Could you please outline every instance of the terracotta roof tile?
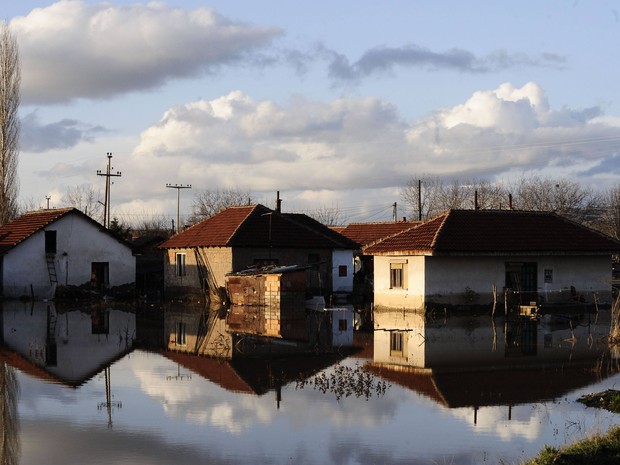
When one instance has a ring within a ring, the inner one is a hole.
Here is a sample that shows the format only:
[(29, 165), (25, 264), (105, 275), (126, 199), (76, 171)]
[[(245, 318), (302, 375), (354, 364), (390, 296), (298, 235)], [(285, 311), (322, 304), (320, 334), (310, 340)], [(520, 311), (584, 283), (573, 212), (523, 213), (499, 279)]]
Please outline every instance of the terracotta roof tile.
[(620, 242), (588, 228), (549, 212), (516, 211), (510, 210), (449, 210), (435, 218), (390, 237), (368, 248), (366, 252), (370, 254), (399, 253), (424, 253), (431, 254), (454, 253), (549, 253), (553, 252), (574, 253), (608, 253), (620, 250)]
[(270, 245), (274, 247), (342, 248), (356, 248), (356, 245), (346, 238), (330, 230), (325, 226), (313, 220), (294, 214), (281, 214), (262, 205), (231, 207), (183, 231), (161, 244), (161, 248), (216, 247), (265, 247)]
[(32, 211), (25, 214), (0, 227), (0, 253), (3, 253), (14, 247), (38, 231), (67, 214), (74, 211), (79, 211), (74, 208), (65, 208), (63, 209), (55, 209)]

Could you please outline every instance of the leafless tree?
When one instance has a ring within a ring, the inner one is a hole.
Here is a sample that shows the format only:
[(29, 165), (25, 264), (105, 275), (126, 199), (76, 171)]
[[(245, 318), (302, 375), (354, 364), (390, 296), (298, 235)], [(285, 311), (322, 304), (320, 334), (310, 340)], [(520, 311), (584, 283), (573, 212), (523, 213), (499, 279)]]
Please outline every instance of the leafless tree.
[(88, 184), (83, 184), (68, 188), (61, 199), (62, 206), (70, 206), (78, 209), (92, 218), (97, 218), (102, 214), (103, 206), (100, 201), (101, 195), (100, 191), (95, 191), (92, 185)]
[(501, 208), (503, 204), (507, 204), (507, 194), (501, 185), (478, 179), (468, 180), (453, 179), (450, 183), (444, 182), (441, 178), (432, 176), (422, 176), (418, 178), (412, 178), (401, 191), (401, 198), (406, 204), (413, 219), (426, 219), (434, 216), (448, 209)]
[(308, 215), (321, 223), (327, 226), (336, 226), (345, 225), (348, 223), (349, 219), (347, 215), (343, 213), (342, 209), (337, 206), (328, 207), (324, 205), (323, 207), (307, 212)]
[(16, 215), (18, 210), (18, 204), (17, 197), (19, 188), (17, 174), (19, 147), (20, 123), (18, 113), (20, 101), (20, 85), (21, 81), (20, 62), (17, 42), (10, 30), (7, 22), (1, 22), (0, 27), (0, 225), (6, 223)]
[(232, 188), (230, 189), (217, 189), (200, 191), (195, 196), (193, 206), (194, 210), (193, 217), (190, 222), (194, 223), (210, 217), (229, 207), (247, 205), (251, 203), (251, 194), (249, 190), (245, 191), (238, 188)]
[(427, 219), (441, 213), (445, 208), (444, 199), (442, 199), (444, 186), (443, 181), (437, 176), (424, 175), (417, 177), (412, 177), (405, 187), (402, 188), (400, 193), (401, 199), (407, 206), (410, 217), (415, 220), (420, 219)]
[(604, 196), (588, 188), (583, 188), (578, 182), (561, 178), (555, 179), (533, 176), (521, 178), (512, 183), (509, 189), (513, 195), (513, 207), (524, 210), (545, 211), (553, 212), (577, 222), (587, 225), (594, 226), (605, 203)]

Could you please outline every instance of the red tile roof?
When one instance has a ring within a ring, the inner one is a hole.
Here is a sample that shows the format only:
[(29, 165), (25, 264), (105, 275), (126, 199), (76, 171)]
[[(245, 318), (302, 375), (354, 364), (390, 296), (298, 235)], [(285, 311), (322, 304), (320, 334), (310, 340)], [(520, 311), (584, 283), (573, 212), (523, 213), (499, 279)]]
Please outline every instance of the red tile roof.
[(366, 249), (366, 253), (377, 255), (395, 253), (439, 255), (443, 254), (544, 253), (612, 253), (620, 250), (620, 242), (602, 234), (552, 213), (542, 212), (503, 210), (448, 210), (437, 217), (392, 236)]
[(216, 247), (265, 247), (269, 246), (293, 248), (297, 247), (312, 248), (346, 248), (353, 249), (358, 247), (345, 237), (337, 234), (325, 226), (311, 219), (303, 218), (299, 215), (278, 213), (262, 205), (231, 207), (183, 231), (161, 244), (161, 248)]
[(0, 227), (0, 253), (3, 253), (14, 247), (38, 231), (69, 213), (79, 210), (73, 208), (66, 208), (62, 209), (56, 209), (33, 211), (25, 214)]
[(352, 223), (345, 227), (341, 228), (333, 228), (339, 233), (360, 244), (364, 248), (380, 240), (388, 237), (419, 224), (419, 222), (376, 222), (372, 223)]

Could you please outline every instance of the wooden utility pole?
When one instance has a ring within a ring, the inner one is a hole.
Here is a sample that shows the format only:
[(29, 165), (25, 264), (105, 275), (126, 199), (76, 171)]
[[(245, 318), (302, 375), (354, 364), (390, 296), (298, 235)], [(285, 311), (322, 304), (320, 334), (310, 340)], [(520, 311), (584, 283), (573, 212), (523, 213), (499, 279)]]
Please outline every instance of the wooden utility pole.
[(106, 172), (104, 174), (101, 170), (97, 170), (97, 176), (103, 176), (106, 178), (105, 183), (105, 190), (104, 209), (103, 226), (109, 229), (110, 223), (110, 190), (111, 184), (110, 177), (119, 177), (123, 174), (120, 172), (113, 173), (111, 172), (113, 168), (111, 165), (112, 153), (108, 152), (107, 155), (108, 160)]

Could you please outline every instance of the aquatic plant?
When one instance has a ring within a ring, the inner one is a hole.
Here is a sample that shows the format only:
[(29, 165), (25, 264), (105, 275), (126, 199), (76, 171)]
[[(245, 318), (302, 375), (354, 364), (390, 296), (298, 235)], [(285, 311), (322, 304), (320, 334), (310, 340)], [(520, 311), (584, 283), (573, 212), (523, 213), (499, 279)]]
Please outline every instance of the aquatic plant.
[(373, 374), (369, 372), (362, 366), (358, 362), (354, 368), (339, 364), (334, 367), (331, 373), (322, 372), (309, 379), (301, 379), (297, 380), (296, 389), (302, 389), (307, 386), (309, 386), (324, 393), (330, 392), (335, 394), (337, 400), (355, 395), (354, 396), (358, 398), (362, 397), (368, 400), (374, 395), (378, 397), (383, 396), (391, 385), (382, 380), (377, 379)]

